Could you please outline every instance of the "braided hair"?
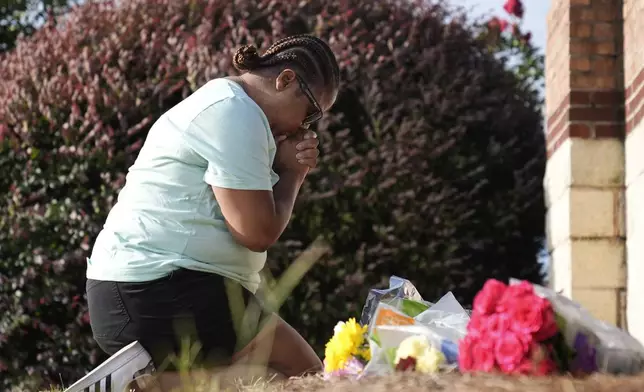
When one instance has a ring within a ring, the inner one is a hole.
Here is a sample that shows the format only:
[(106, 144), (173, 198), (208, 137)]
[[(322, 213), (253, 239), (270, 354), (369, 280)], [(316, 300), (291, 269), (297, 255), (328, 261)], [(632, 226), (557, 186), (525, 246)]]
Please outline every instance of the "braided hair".
[(263, 55), (259, 54), (257, 48), (251, 45), (245, 45), (238, 49), (233, 57), (233, 64), (236, 69), (242, 72), (259, 70), (277, 66), (284, 66), (291, 65), (305, 73), (302, 77), (309, 82), (335, 89), (339, 88), (339, 68), (335, 56), (329, 47), (323, 40), (311, 35), (295, 35), (278, 40), (265, 51)]

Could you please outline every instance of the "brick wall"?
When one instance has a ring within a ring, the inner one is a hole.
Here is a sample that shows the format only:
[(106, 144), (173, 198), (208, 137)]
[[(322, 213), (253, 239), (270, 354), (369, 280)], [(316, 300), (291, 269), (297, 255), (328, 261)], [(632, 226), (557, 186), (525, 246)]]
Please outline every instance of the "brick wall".
[(545, 180), (548, 208), (547, 222), (552, 263), (552, 285), (579, 302), (598, 317), (613, 324), (624, 325), (624, 304), (626, 280), (624, 189), (624, 157), (625, 111), (624, 96), (623, 19), (624, 3), (620, 0), (552, 0), (548, 23), (548, 40), (546, 52), (546, 93), (547, 133), (549, 158)]
[(629, 331), (640, 340), (644, 342), (644, 157), (644, 0), (624, 0), (624, 77), (626, 89), (625, 99), (626, 137), (626, 192), (627, 214), (627, 272), (628, 276), (627, 287), (627, 314)]
[(623, 45), (622, 0), (552, 0), (548, 24), (548, 36), (546, 64), (546, 111), (547, 115), (549, 152), (551, 155), (567, 138), (622, 138), (624, 130), (624, 85), (622, 49)]
[(640, 0), (624, 0), (623, 15), (624, 13), (624, 77), (626, 89), (626, 111), (627, 127), (626, 129), (629, 134), (642, 119), (644, 115), (644, 89), (641, 88), (644, 86), (644, 1)]
[(586, 307), (599, 318), (627, 328), (632, 335), (644, 342), (644, 0), (552, 0), (549, 16), (546, 73), (546, 93), (547, 133), (549, 158), (545, 180), (548, 208), (549, 247), (552, 257), (552, 284)]
[(568, 32), (570, 28), (569, 15), (569, 1), (554, 1), (550, 9), (548, 18), (550, 23), (549, 28), (550, 33), (547, 40), (548, 54), (545, 59), (547, 73), (546, 76), (546, 83), (548, 87), (546, 90), (546, 116), (553, 121), (557, 121), (561, 119), (561, 113), (554, 115), (564, 100), (566, 100), (569, 93), (570, 78), (570, 74), (567, 70), (570, 59), (569, 47), (570, 43), (570, 39), (562, 39), (561, 37), (568, 36)]

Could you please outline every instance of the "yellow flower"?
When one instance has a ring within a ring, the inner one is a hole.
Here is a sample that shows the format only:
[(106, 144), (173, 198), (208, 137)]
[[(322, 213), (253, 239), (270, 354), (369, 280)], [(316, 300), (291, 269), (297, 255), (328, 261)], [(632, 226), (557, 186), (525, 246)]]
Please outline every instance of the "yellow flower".
[(434, 373), (438, 371), (439, 366), (445, 362), (445, 358), (442, 352), (433, 347), (425, 336), (420, 335), (409, 337), (402, 341), (397, 350), (394, 364), (397, 366), (401, 359), (412, 358), (416, 360), (415, 370), (424, 373)]
[[(325, 371), (330, 372), (342, 369), (348, 360), (353, 356), (361, 356), (368, 360), (365, 356), (365, 351), (362, 347), (367, 329), (367, 326), (360, 326), (353, 317), (346, 322), (339, 322), (334, 329), (334, 334), (325, 347)], [(370, 352), (367, 354), (370, 356)]]
[(366, 361), (370, 361), (371, 359), (371, 351), (370, 347), (366, 347), (360, 352), (360, 356)]

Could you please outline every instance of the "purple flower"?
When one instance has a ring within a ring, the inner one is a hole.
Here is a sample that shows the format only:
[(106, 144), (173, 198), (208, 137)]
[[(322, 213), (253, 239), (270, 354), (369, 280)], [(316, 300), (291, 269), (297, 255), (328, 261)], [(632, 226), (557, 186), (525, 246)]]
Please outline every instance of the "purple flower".
[(572, 363), (572, 369), (573, 373), (579, 373), (590, 374), (597, 371), (596, 349), (589, 344), (588, 337), (582, 333), (578, 333), (575, 338), (573, 349), (577, 352)]
[(343, 369), (337, 370), (333, 372), (325, 372), (323, 376), (326, 381), (332, 378), (353, 376), (357, 376), (362, 372), (364, 368), (364, 364), (360, 361), (353, 357), (348, 361), (347, 361)]

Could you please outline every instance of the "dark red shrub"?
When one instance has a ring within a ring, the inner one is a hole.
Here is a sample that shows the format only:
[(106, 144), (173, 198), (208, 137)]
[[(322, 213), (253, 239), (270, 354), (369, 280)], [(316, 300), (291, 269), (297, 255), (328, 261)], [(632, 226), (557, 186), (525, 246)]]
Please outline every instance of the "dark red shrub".
[(334, 110), (318, 126), (322, 152), (321, 164), (304, 187), (293, 222), (277, 247), (270, 252), (270, 268), (278, 274), (319, 234), (332, 244), (333, 253), (309, 273), (281, 313), (319, 349), (339, 318), (358, 315), (368, 288), (395, 274), (410, 278), (429, 300), (451, 289), (466, 304), (486, 279), (515, 277), (536, 281), (540, 279), (536, 256), (544, 235), (544, 205), (542, 184), (545, 161), (544, 139), (538, 97), (519, 87), (515, 76), (478, 41), (464, 20), (438, 5), (406, 1), (336, 0), (320, 1), (124, 0), (118, 2), (90, 3), (73, 10), (56, 28), (47, 26), (0, 59), (0, 189), (4, 195), (0, 208), (0, 380), (14, 380), (26, 372), (44, 375), (44, 382), (72, 381), (102, 358), (92, 341), (83, 298), (85, 259), (153, 120), (207, 80), (232, 72), (230, 57), (239, 45), (252, 42), (264, 47), (277, 37), (300, 32), (314, 32), (330, 41), (341, 63), (344, 83)]

